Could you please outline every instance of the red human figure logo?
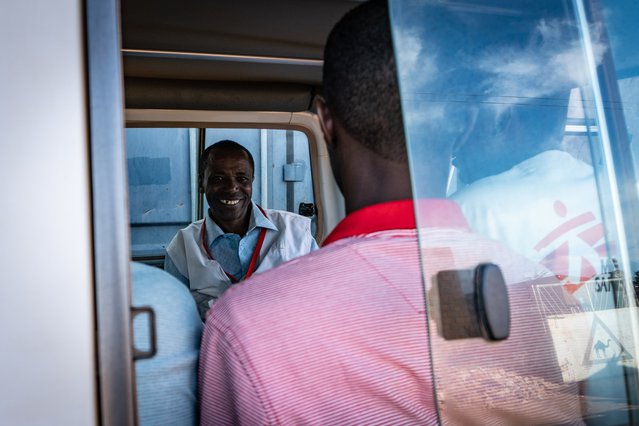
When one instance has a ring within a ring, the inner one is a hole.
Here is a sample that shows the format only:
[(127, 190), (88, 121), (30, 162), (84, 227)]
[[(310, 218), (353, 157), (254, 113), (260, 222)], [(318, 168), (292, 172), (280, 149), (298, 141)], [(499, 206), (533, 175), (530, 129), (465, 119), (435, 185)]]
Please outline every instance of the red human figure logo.
[(542, 257), (541, 263), (554, 273), (559, 280), (564, 282), (564, 288), (571, 294), (578, 290), (587, 280), (598, 274), (595, 265), (600, 263), (601, 259), (606, 257), (606, 250), (603, 225), (592, 212), (585, 212), (568, 220), (567, 209), (563, 202), (556, 200), (554, 204), (554, 210), (558, 217), (567, 219), (552, 230), (535, 245), (535, 249)]

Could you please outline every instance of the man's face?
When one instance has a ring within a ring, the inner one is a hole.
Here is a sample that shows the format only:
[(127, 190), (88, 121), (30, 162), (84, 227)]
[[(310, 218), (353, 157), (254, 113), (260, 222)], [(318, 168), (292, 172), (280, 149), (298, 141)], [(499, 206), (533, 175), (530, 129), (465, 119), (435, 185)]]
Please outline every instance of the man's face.
[(252, 184), (254, 177), (254, 172), (245, 152), (238, 150), (217, 150), (212, 153), (205, 167), (202, 184), (202, 189), (210, 206), (211, 216), (221, 228), (228, 228), (240, 221), (245, 220), (250, 213), (252, 190)]

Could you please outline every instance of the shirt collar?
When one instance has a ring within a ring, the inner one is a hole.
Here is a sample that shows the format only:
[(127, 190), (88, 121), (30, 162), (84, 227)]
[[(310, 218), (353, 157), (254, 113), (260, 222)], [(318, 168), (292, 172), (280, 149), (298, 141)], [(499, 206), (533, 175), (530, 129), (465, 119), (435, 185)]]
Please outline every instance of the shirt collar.
[[(322, 247), (341, 239), (368, 234), (380, 231), (399, 229), (416, 229), (414, 200), (400, 200), (377, 204), (365, 207), (349, 214), (340, 222), (324, 241)], [(468, 225), (458, 205), (453, 201), (445, 199), (423, 199), (418, 201), (418, 207), (417, 212), (421, 229), (439, 227), (469, 229)]]
[[(255, 202), (251, 201), (252, 205), (248, 229), (245, 235), (252, 231), (255, 227), (270, 229), (278, 232), (278, 229), (262, 212)], [(225, 234), (224, 232), (210, 216), (207, 211), (205, 219), (206, 223), (207, 245), (210, 246), (216, 239)]]
[(252, 210), (251, 217), (249, 223), (249, 227), (247, 233), (257, 227), (269, 229), (276, 231), (278, 231), (278, 229), (274, 223), (270, 221), (266, 215), (262, 211), (260, 207), (254, 202), (252, 202)]

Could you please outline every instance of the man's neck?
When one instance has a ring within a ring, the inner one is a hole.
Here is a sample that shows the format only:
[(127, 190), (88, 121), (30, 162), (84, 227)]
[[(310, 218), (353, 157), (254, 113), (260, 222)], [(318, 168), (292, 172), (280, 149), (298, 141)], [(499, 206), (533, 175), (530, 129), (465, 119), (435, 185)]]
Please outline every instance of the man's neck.
[(412, 198), (411, 182), (408, 167), (405, 163), (395, 162), (376, 156), (358, 157), (363, 160), (364, 164), (358, 160), (358, 167), (352, 167), (350, 171), (351, 177), (345, 181), (344, 195), (346, 202), (346, 212), (349, 213), (371, 205)]
[(394, 161), (383, 157), (354, 138), (349, 133), (339, 121), (335, 120), (329, 151), (335, 175), (345, 200), (346, 213), (348, 214), (365, 207), (386, 202), (407, 199), (412, 199), (412, 188), (408, 161)]

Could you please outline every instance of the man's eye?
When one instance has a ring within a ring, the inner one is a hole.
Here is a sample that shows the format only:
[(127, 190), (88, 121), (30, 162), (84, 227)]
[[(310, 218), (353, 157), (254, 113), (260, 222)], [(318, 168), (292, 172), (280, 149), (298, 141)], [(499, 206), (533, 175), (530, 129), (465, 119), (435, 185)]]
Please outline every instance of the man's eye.
[(211, 179), (212, 182), (214, 182), (218, 183), (223, 181), (223, 177), (221, 176), (213, 176)]
[(237, 179), (239, 183), (244, 184), (248, 183), (249, 179), (245, 177), (240, 177)]

